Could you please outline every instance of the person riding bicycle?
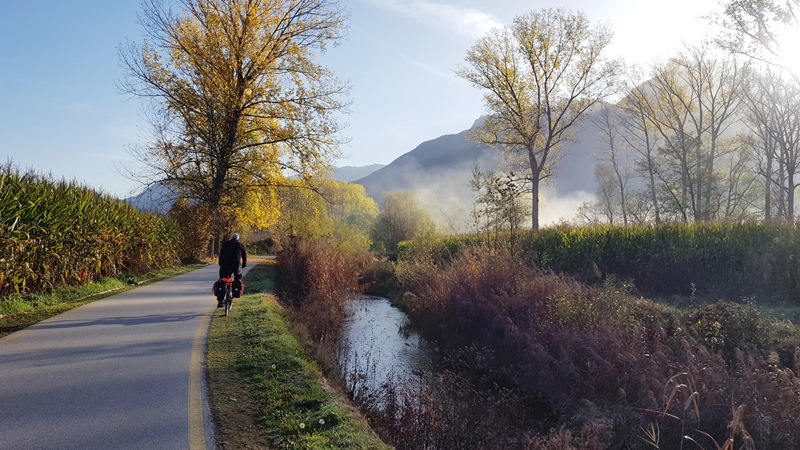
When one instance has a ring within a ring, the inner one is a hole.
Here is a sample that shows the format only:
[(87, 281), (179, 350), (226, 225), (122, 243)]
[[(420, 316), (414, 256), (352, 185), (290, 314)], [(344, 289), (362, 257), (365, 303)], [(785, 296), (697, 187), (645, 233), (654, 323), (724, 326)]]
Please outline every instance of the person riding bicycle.
[[(242, 268), (245, 268), (247, 263), (247, 255), (245, 247), (239, 240), (239, 235), (235, 233), (231, 235), (231, 239), (223, 243), (220, 249), (218, 263), (220, 267), (219, 272), (220, 278), (229, 278), (233, 273), (235, 282), (240, 282), (242, 276)], [(218, 306), (222, 307), (222, 300), (218, 300)]]

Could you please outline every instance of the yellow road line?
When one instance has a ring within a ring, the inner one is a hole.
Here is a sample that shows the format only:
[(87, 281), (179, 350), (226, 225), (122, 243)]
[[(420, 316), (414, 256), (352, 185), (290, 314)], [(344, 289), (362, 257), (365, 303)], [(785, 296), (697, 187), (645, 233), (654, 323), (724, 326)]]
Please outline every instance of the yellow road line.
[(216, 304), (212, 303), (206, 310), (200, 320), (195, 334), (190, 361), (188, 399), (188, 418), (189, 446), (190, 450), (205, 450), (206, 446), (202, 397), (202, 363), (205, 341), (210, 321), (213, 314), (216, 309)]

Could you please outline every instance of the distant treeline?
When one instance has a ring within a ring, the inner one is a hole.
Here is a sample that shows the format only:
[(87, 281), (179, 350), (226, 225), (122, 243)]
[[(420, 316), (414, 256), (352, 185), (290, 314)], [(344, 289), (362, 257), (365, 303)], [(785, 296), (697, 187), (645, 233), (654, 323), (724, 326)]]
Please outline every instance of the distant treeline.
[(173, 265), (176, 260), (176, 248), (178, 229), (172, 220), (140, 212), (127, 204), (72, 182), (55, 181), (33, 173), (22, 173), (8, 165), (0, 169), (0, 298), (14, 293), (47, 292), (56, 287), (90, 282), (100, 277), (130, 273), (141, 273)]
[[(800, 292), (800, 230), (794, 222), (765, 223), (745, 222), (741, 223), (718, 223), (674, 224), (654, 226), (600, 226), (575, 228), (561, 227), (519, 234), (513, 238), (516, 254), (526, 262), (546, 270), (573, 275), (585, 281), (598, 280), (613, 275), (620, 279), (633, 281), (639, 292), (654, 295), (687, 295), (694, 294), (719, 295), (733, 300), (753, 296), (763, 296), (775, 300), (798, 300), (796, 292)], [(509, 245), (511, 236), (464, 235), (439, 239), (431, 243), (407, 242), (400, 245), (400, 257), (408, 256), (424, 246), (447, 258), (454, 256), (466, 248), (480, 244)]]

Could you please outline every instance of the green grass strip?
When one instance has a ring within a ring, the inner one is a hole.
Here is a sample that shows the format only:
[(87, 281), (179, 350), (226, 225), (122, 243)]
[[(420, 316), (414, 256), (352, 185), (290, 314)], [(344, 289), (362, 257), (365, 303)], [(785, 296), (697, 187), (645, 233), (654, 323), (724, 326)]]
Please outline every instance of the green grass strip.
[(346, 399), (328, 386), (320, 370), (307, 354), (291, 330), (284, 311), (274, 295), (274, 265), (260, 265), (253, 268), (244, 279), (248, 295), (236, 300), (230, 316), (222, 317), (219, 312), (213, 317), (208, 339), (207, 362), (211, 404), (217, 426), (217, 437), (220, 448), (243, 448), (360, 449), (382, 449), (391, 448), (382, 443)]

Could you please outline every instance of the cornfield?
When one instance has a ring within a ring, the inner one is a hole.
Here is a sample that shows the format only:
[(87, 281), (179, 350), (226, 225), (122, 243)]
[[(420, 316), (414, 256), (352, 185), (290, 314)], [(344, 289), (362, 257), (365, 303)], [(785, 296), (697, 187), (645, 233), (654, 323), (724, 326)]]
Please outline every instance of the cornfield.
[(16, 293), (47, 292), (59, 286), (87, 283), (100, 277), (125, 273), (140, 273), (173, 265), (176, 259), (177, 228), (173, 221), (140, 212), (129, 205), (76, 184), (63, 181), (56, 182), (34, 173), (21, 173), (8, 166), (0, 169), (0, 298)]
[[(607, 226), (574, 228), (562, 227), (530, 232), (517, 237), (518, 255), (527, 262), (547, 270), (568, 273), (585, 280), (612, 274), (619, 278), (632, 280), (640, 292), (657, 295), (690, 294), (696, 293), (723, 296), (734, 299), (756, 296), (794, 302), (800, 302), (800, 227), (792, 222), (773, 223), (745, 222), (741, 223), (718, 223), (674, 224), (631, 227)], [(435, 243), (426, 243), (425, 248), (448, 258), (466, 248), (485, 241), (479, 236), (460, 236), (441, 239)], [(421, 246), (413, 242), (401, 245), (401, 259), (417, 252)]]

